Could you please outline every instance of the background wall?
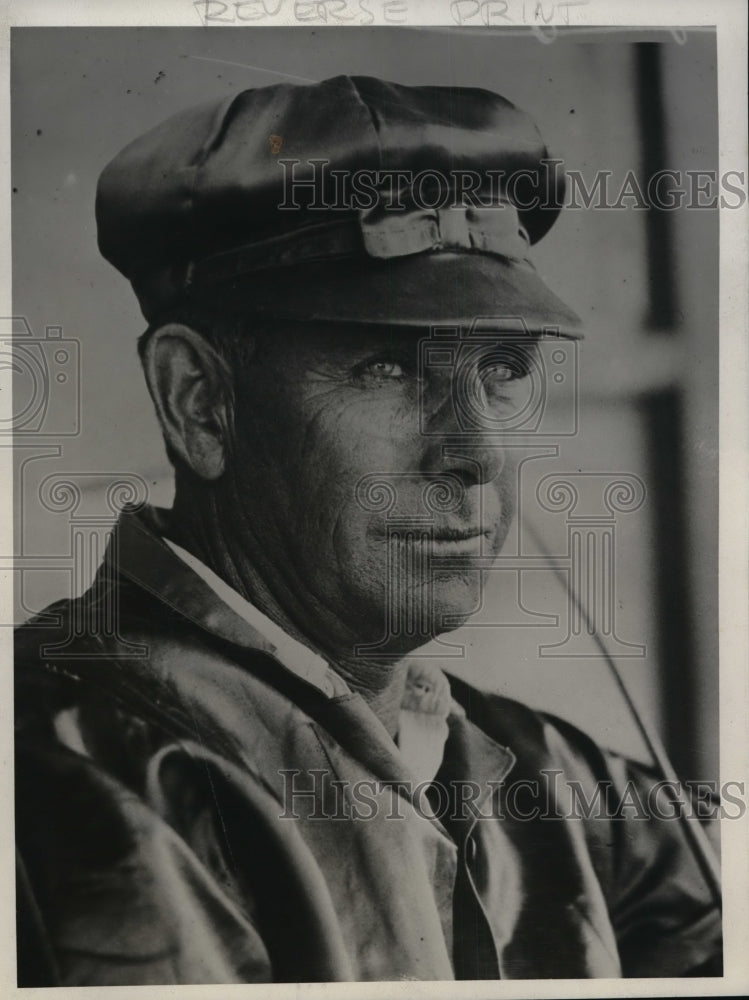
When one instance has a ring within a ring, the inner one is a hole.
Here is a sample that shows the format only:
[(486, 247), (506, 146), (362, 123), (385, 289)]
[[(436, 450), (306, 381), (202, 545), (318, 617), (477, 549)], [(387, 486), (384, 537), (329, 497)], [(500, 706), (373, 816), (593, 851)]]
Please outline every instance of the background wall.
[[(682, 45), (667, 34), (566, 32), (547, 45), (527, 33), (436, 29), (16, 29), (12, 32), (14, 312), (19, 319), (4, 331), (39, 342), (56, 395), (48, 411), (35, 418), (31, 401), (38, 389), (31, 361), (15, 372), (14, 413), (27, 406), (30, 417), (17, 439), (16, 621), (84, 584), (98, 560), (112, 516), (104, 491), (117, 473), (141, 476), (153, 503), (170, 503), (171, 477), (136, 357), (135, 339), (145, 326), (126, 282), (98, 255), (92, 205), (100, 170), (125, 143), (180, 108), (249, 87), (349, 73), (375, 75), (407, 84), (451, 84), (495, 89), (532, 113), (553, 152), (591, 181), (596, 169), (644, 174), (659, 168), (717, 169), (717, 109), (714, 35), (691, 31)], [(547, 655), (568, 635), (569, 617), (564, 587), (539, 552), (552, 551), (564, 575), (569, 513), (543, 511), (535, 501), (537, 483), (548, 473), (569, 473), (595, 491), (595, 481), (579, 473), (630, 474), (646, 486), (643, 505), (616, 518), (615, 609), (618, 652), (641, 651), (619, 661), (638, 704), (657, 722), (686, 778), (717, 776), (717, 213), (706, 211), (648, 212), (629, 207), (619, 211), (568, 211), (536, 249), (536, 264), (547, 279), (590, 325), (575, 363), (579, 427), (572, 437), (532, 439), (524, 469), (522, 526), (495, 570), (488, 575), (484, 606), (473, 621), (430, 652), (446, 656), (445, 666), (482, 684), (569, 718), (606, 743), (639, 756), (646, 755), (590, 637), (583, 636), (573, 656)], [(66, 506), (50, 477), (64, 472), (81, 486), (80, 504)], [(75, 518), (93, 526), (93, 543), (76, 554)], [(569, 397), (551, 405), (568, 415)]]

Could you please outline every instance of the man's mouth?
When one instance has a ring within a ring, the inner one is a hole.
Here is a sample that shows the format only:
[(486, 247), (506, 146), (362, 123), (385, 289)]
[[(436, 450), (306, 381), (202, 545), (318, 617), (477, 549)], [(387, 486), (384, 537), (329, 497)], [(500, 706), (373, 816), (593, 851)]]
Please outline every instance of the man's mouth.
[(438, 559), (446, 557), (457, 557), (461, 556), (474, 557), (490, 554), (492, 547), (493, 529), (483, 526), (435, 527), (432, 534), (431, 547), (433, 556)]
[(468, 526), (464, 527), (444, 527), (439, 529), (435, 529), (432, 536), (433, 541), (440, 543), (452, 543), (465, 541), (483, 536), (488, 537), (490, 533), (490, 529), (478, 526)]
[(466, 554), (478, 555), (487, 554), (491, 550), (496, 531), (495, 527), (483, 525), (446, 525), (428, 527), (419, 525), (416, 529), (410, 529), (406, 526), (400, 526), (392, 534), (378, 535), (381, 540), (387, 538), (400, 546), (410, 547), (416, 545), (431, 549), (433, 555), (445, 557)]

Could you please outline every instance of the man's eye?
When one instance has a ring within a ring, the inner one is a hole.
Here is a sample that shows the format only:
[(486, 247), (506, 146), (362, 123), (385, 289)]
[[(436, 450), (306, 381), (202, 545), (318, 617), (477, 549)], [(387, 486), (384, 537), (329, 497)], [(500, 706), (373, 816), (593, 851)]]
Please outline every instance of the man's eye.
[(525, 373), (519, 370), (517, 365), (501, 362), (494, 362), (483, 367), (479, 374), (479, 380), (485, 394), (490, 397), (502, 397), (506, 394), (514, 394), (518, 386), (518, 381), (522, 379)]
[(405, 379), (409, 371), (409, 365), (404, 361), (389, 357), (382, 357), (369, 360), (362, 363), (354, 370), (354, 374), (357, 379), (377, 382), (398, 381)]
[(506, 364), (498, 363), (494, 363), (486, 368), (482, 373), (484, 379), (494, 382), (506, 382), (511, 381), (520, 377), (520, 373), (512, 367)]
[(497, 407), (514, 406), (525, 373), (515, 364), (510, 361), (496, 361), (484, 364), (477, 373), (477, 380), (480, 386), (480, 395), (488, 407)]
[(366, 369), (369, 373), (381, 378), (399, 378), (404, 375), (404, 371), (401, 365), (395, 361), (381, 361), (370, 362)]

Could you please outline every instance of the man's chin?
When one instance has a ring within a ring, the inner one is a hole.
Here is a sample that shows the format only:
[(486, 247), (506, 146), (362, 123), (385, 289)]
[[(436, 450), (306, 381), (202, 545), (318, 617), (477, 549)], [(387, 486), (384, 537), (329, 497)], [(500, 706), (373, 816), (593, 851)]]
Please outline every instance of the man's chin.
[(356, 617), (359, 648), (366, 647), (381, 656), (402, 657), (442, 634), (458, 628), (480, 609), (481, 603), (481, 572), (462, 569), (434, 573), (428, 583), (423, 580), (405, 585), (398, 595), (391, 594), (389, 600), (380, 592), (362, 600)]
[(435, 574), (432, 586), (432, 604), (433, 634), (437, 635), (458, 628), (480, 609), (482, 600), (482, 584), (480, 571), (462, 570)]

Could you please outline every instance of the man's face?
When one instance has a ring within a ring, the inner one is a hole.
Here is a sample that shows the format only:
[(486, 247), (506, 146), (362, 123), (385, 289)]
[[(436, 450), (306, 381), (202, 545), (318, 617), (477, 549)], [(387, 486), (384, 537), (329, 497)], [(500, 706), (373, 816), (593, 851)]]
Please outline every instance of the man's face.
[[(527, 391), (522, 369), (530, 361), (532, 346), (505, 350), (500, 340), (476, 345), (466, 341), (451, 365), (424, 363), (425, 330), (297, 328), (261, 337), (255, 359), (237, 384), (237, 447), (231, 464), (245, 518), (282, 587), (293, 589), (296, 601), (334, 613), (362, 645), (386, 640), (382, 651), (402, 653), (459, 624), (479, 606), (482, 571), (502, 547), (514, 514), (515, 468), (507, 461), (497, 429)], [(482, 432), (481, 420), (465, 423), (471, 409), (492, 416), (491, 433)]]

